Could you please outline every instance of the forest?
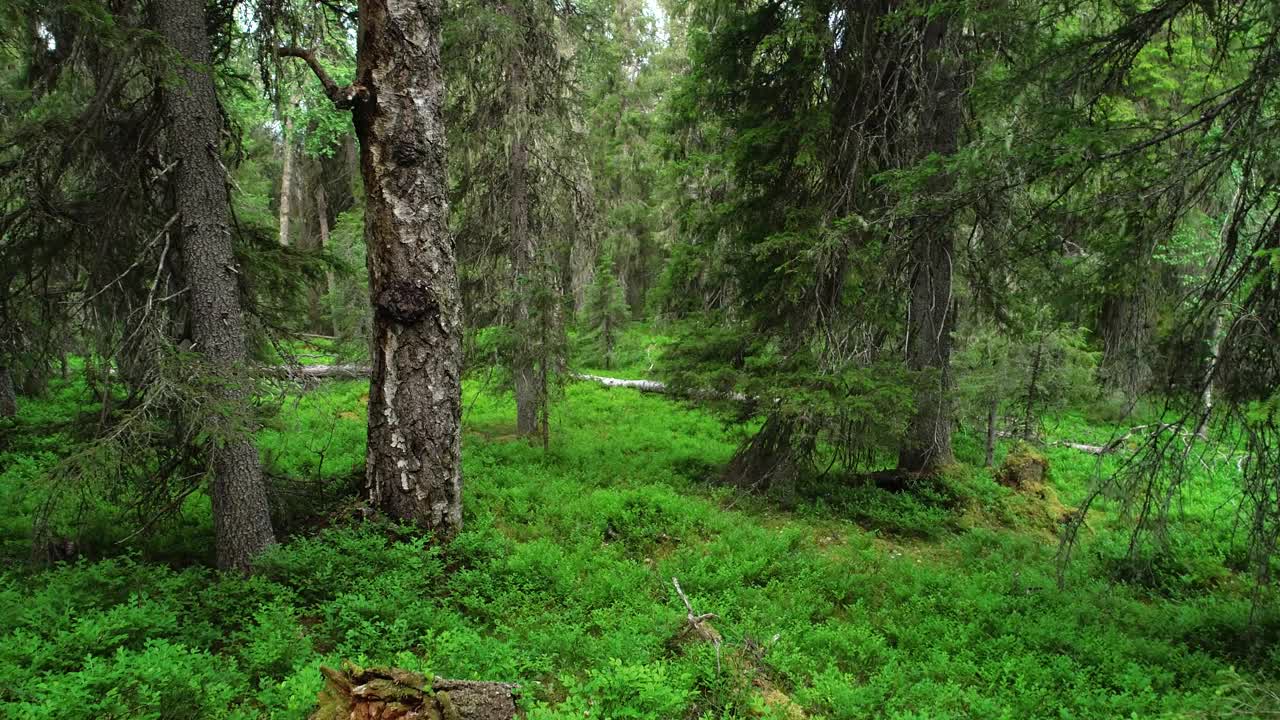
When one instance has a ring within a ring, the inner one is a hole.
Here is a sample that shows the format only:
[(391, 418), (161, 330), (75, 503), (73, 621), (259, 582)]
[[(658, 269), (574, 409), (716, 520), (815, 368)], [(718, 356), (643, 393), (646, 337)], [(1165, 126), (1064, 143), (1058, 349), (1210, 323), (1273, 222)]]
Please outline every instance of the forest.
[(0, 719), (33, 720), (309, 718), (313, 720), (784, 720), (1280, 718), (1280, 4), (1253, 0), (0, 0)]

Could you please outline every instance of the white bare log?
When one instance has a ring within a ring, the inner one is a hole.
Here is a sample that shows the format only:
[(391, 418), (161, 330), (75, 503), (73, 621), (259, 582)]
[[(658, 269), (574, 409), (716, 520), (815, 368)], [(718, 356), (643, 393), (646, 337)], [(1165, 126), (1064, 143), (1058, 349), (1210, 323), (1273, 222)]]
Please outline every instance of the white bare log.
[[(264, 375), (285, 379), (358, 379), (368, 377), (371, 371), (369, 366), (350, 364), (338, 364), (334, 365), (316, 365), (263, 367)], [(623, 379), (580, 373), (574, 373), (569, 376), (577, 380), (596, 383), (608, 387), (618, 387), (634, 389), (642, 392), (660, 394), (673, 394), (672, 390), (663, 382), (644, 379)], [(725, 398), (741, 402), (748, 399), (745, 395), (737, 392), (725, 393), (709, 390), (690, 392), (692, 397)]]
[(1095, 455), (1101, 455), (1106, 454), (1114, 450), (1114, 445), (1102, 446), (1068, 442), (1058, 442), (1057, 445), (1073, 449)]
[(1055, 443), (1056, 445), (1073, 449), (1095, 455), (1103, 455), (1111, 453), (1121, 448), (1130, 437), (1141, 434), (1156, 434), (1172, 430), (1182, 437), (1184, 443), (1189, 443), (1192, 434), (1179, 428), (1171, 423), (1155, 423), (1135, 426), (1120, 434), (1104, 445), (1094, 445), (1064, 441)]
[(367, 379), (371, 372), (370, 366), (351, 364), (336, 364), (332, 365), (316, 365), (264, 367), (263, 371), (265, 375), (283, 379)]
[(649, 380), (635, 380), (611, 378), (602, 376), (575, 373), (571, 376), (576, 379), (589, 381), (609, 387), (624, 387), (636, 389), (641, 391), (662, 394), (667, 394), (669, 390), (665, 384), (659, 381)]

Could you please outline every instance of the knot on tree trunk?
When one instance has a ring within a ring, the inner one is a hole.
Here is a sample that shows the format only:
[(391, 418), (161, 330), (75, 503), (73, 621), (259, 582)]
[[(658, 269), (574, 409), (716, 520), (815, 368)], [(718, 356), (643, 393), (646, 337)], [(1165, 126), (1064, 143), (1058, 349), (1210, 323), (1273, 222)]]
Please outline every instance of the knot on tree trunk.
[(387, 283), (378, 294), (375, 300), (376, 310), (381, 317), (406, 325), (412, 324), (438, 312), (438, 305), (429, 289), (411, 281), (394, 280)]
[(511, 720), (516, 717), (515, 696), (518, 686), (509, 683), (453, 680), (438, 678), (429, 681), (421, 674), (396, 668), (364, 668), (348, 663), (343, 671), (321, 666), (326, 683), (318, 699), (320, 704), (309, 720)]

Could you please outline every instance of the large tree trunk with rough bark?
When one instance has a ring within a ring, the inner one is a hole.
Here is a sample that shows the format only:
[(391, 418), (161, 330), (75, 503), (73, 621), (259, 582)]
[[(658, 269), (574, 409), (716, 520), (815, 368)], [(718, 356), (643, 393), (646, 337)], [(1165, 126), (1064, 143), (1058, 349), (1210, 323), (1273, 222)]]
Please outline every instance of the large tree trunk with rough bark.
[[(898, 471), (912, 473), (930, 473), (953, 461), (949, 405), (951, 333), (955, 321), (952, 292), (954, 237), (948, 218), (927, 216), (916, 221), (910, 250), (911, 280), (906, 357), (908, 368), (925, 376), (916, 396), (916, 406), (899, 451)], [(921, 112), (921, 150), (925, 153), (951, 154), (955, 152), (961, 123), (960, 96), (953, 59), (944, 56), (950, 18), (944, 15), (931, 20), (924, 30), (922, 59), (928, 68)], [(946, 192), (949, 182), (945, 175), (939, 175), (929, 183), (937, 193)]]
[[(220, 158), (220, 117), (214, 83), (208, 67), (210, 56), (203, 0), (168, 0), (155, 4), (157, 26), (163, 38), (181, 57), (174, 67), (177, 81), (164, 89), (170, 152), (178, 162), (175, 178), (176, 208), (181, 217), (180, 241), (185, 277), (190, 289), (192, 328), (197, 350), (205, 356), (228, 408), (247, 407), (249, 389), (242, 380), (248, 374), (246, 337), (233, 254), (225, 173)], [(211, 492), (219, 567), (247, 571), (254, 557), (274, 541), (265, 487), (256, 449), (235, 418), (219, 418), (225, 436), (209, 446), (214, 469)]]
[(1157, 287), (1156, 269), (1153, 257), (1156, 242), (1150, 222), (1141, 210), (1133, 210), (1127, 215), (1123, 233), (1129, 240), (1122, 254), (1109, 257), (1105, 268), (1104, 283), (1107, 288), (1101, 304), (1097, 324), (1104, 348), (1099, 374), (1105, 390), (1125, 396), (1129, 410), (1152, 382), (1153, 372), (1151, 361)]
[(952, 461), (951, 429), (948, 396), (950, 381), (951, 330), (954, 322), (952, 303), (952, 240), (949, 227), (923, 233), (912, 242), (911, 257), (914, 268), (912, 275), (907, 361), (909, 369), (923, 373), (924, 379), (915, 396), (916, 406), (899, 453), (898, 470), (926, 474)]
[(1131, 408), (1143, 391), (1150, 385), (1152, 374), (1150, 358), (1153, 323), (1149, 283), (1150, 263), (1141, 259), (1138, 264), (1127, 269), (1130, 276), (1120, 281), (1123, 286), (1108, 293), (1103, 301), (1099, 318), (1099, 329), (1104, 344), (1100, 375), (1106, 389), (1124, 395)]
[(369, 498), (391, 517), (417, 523), (446, 540), (460, 531), (462, 522), (461, 439), (461, 304), (453, 242), (448, 230), (444, 124), (442, 117), (444, 89), (440, 57), (442, 8), (440, 0), (363, 0), (361, 7), (354, 121), (361, 149), (361, 167), (367, 197), (365, 235), (373, 311), (373, 362), (369, 406), (366, 479)]

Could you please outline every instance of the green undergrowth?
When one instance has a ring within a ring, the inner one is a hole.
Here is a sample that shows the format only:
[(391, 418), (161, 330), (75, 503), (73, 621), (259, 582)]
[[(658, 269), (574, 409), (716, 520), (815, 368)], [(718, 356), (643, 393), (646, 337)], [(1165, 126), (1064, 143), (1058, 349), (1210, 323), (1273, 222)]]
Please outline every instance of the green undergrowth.
[[(520, 681), (528, 717), (634, 719), (787, 717), (785, 704), (766, 702), (761, 688), (775, 688), (815, 718), (1162, 718), (1262, 714), (1274, 688), (1280, 618), (1252, 607), (1248, 583), (1218, 560), (1195, 565), (1195, 553), (1218, 559), (1213, 490), (1192, 499), (1175, 535), (1192, 544), (1162, 585), (1130, 581), (1113, 565), (1123, 542), (1113, 502), (1105, 500), (1059, 590), (1053, 533), (1028, 514), (1037, 501), (994, 482), (970, 436), (956, 440), (963, 465), (936, 481), (893, 491), (867, 484), (814, 482), (788, 512), (765, 499), (731, 493), (712, 482), (745, 431), (665, 398), (576, 382), (556, 406), (548, 450), (514, 437), (511, 398), (467, 386), (464, 420), (465, 530), (450, 546), (436, 547), (406, 528), (355, 519), (336, 505), (322, 524), (301, 527), (265, 557), (254, 578), (224, 577), (195, 562), (157, 562), (136, 543), (34, 573), (22, 564), (34, 478), (64, 453), (66, 438), (39, 432), (75, 416), (76, 391), (28, 405), (4, 430), (0, 491), (14, 509), (3, 519), (5, 566), (0, 586), (0, 718), (305, 718), (321, 685), (320, 664), (391, 664), (443, 676)], [(347, 483), (363, 466), (364, 383), (335, 382), (282, 404), (258, 438), (272, 476)], [(1050, 483), (1066, 505), (1078, 504), (1088, 487), (1096, 459), (1049, 445)], [(676, 577), (699, 613), (712, 612), (724, 647), (677, 640), (686, 612), (671, 583)], [(172, 533), (208, 540), (208, 504), (193, 498)], [(1103, 432), (1081, 416), (1063, 420), (1054, 433)]]
[(606, 363), (599, 341), (590, 334), (580, 331), (571, 331), (569, 335), (569, 346), (572, 353), (570, 360), (573, 366), (581, 372), (631, 379), (656, 379), (655, 374), (660, 365), (663, 354), (674, 342), (674, 337), (666, 333), (664, 328), (643, 323), (630, 323), (618, 333), (611, 357)]

